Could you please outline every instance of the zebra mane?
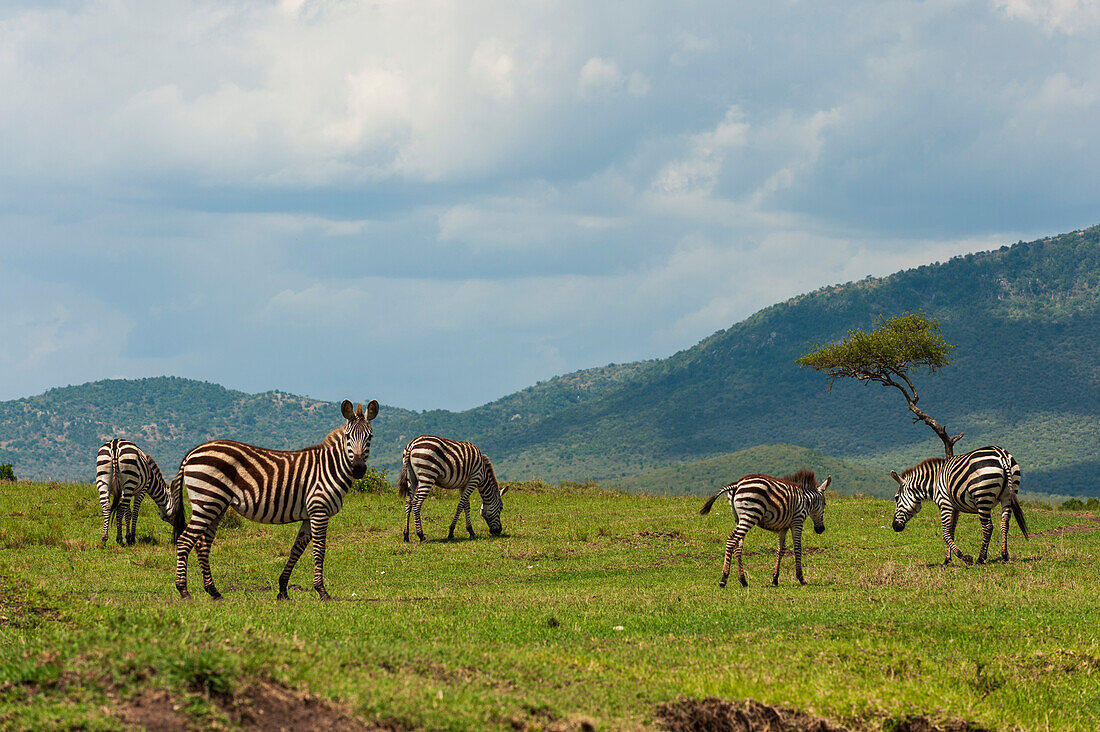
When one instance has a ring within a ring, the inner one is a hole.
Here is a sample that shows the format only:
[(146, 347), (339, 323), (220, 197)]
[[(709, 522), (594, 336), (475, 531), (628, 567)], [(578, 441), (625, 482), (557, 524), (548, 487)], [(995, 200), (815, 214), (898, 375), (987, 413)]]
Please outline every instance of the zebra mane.
[(340, 445), (342, 441), (344, 428), (342, 426), (336, 428), (329, 432), (318, 446)]
[(812, 490), (816, 489), (818, 484), (813, 470), (805, 469), (800, 469), (794, 473), (783, 476), (782, 480), (792, 484), (804, 490)]
[(903, 471), (900, 475), (900, 477), (904, 478), (925, 467), (937, 467), (946, 461), (946, 458), (934, 457), (932, 458), (928, 458), (913, 466)]

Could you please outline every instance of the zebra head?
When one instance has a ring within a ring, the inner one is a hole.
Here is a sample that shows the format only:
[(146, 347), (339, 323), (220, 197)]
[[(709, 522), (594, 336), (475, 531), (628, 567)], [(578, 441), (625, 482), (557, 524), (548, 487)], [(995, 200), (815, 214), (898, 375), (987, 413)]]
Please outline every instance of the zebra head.
[(891, 477), (899, 484), (895, 497), (896, 508), (893, 520), (893, 529), (897, 532), (903, 531), (907, 522), (921, 510), (922, 504), (922, 494), (917, 484), (917, 473), (908, 471), (904, 476), (899, 476), (896, 471), (891, 471)]
[(492, 465), (488, 457), (483, 457), (484, 479), (482, 483), (482, 505), (480, 511), (481, 515), (487, 524), (491, 535), (497, 536), (501, 534), (503, 529), (501, 519), (501, 514), (504, 508), (502, 497), (508, 491), (507, 487), (501, 490)]
[(824, 518), (826, 499), (825, 493), (831, 483), (831, 475), (825, 481), (818, 485), (811, 495), (809, 514), (813, 522), (815, 533), (821, 534), (825, 531)]
[(354, 409), (350, 400), (343, 400), (341, 407), (342, 416), (348, 421), (344, 427), (344, 437), (345, 455), (351, 467), (351, 473), (354, 479), (362, 478), (366, 471), (366, 461), (369, 455), (372, 432), (371, 422), (377, 415), (379, 406), (377, 400), (371, 400), (364, 415), (363, 404), (358, 404)]

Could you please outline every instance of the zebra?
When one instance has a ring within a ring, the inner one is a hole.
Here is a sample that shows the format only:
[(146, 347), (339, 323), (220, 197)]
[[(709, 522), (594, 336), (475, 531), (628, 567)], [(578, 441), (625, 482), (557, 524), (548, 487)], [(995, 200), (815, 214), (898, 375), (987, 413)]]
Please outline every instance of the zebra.
[(1010, 514), (1014, 517), (1025, 538), (1029, 539), (1027, 525), (1017, 496), (1021, 474), (1019, 465), (1009, 452), (998, 446), (987, 446), (959, 456), (927, 459), (899, 474), (891, 470), (891, 477), (899, 484), (895, 497), (896, 507), (892, 528), (897, 532), (903, 531), (907, 522), (921, 510), (922, 500), (930, 499), (939, 506), (943, 539), (947, 546), (945, 565), (950, 565), (954, 553), (967, 565), (973, 564), (973, 558), (963, 553), (953, 540), (959, 513), (977, 513), (982, 527), (982, 544), (977, 560), (978, 564), (985, 563), (993, 529), (991, 514), (994, 503), (1002, 506), (1000, 528), (1003, 537), (1001, 559), (1008, 562), (1008, 531)]
[(96, 482), (103, 519), (102, 542), (107, 542), (112, 514), (116, 519), (118, 545), (124, 545), (123, 533), (125, 528), (125, 543), (132, 545), (136, 542), (136, 531), (140, 506), (147, 492), (156, 505), (161, 519), (172, 524), (183, 515), (177, 509), (180, 503), (172, 501), (167, 485), (156, 461), (130, 440), (115, 438), (104, 443), (98, 451), (96, 461)]
[(490, 534), (496, 536), (502, 533), (501, 515), (503, 508), (503, 497), (509, 487), (500, 488), (491, 461), (473, 444), (430, 435), (420, 435), (409, 442), (403, 451), (402, 468), (398, 481), (398, 494), (405, 499), (406, 519), (404, 541), (409, 542), (410, 515), (415, 515), (416, 534), (422, 543), (425, 539), (421, 522), (421, 507), (433, 486), (439, 486), (443, 488), (460, 490), (460, 499), (450, 526), (448, 540), (453, 539), (459, 514), (464, 511), (469, 538), (475, 538), (470, 516), (470, 496), (475, 488), (480, 492), (482, 500), (481, 513), (489, 528)]
[(748, 586), (742, 563), (742, 550), (744, 537), (752, 527), (758, 525), (765, 529), (778, 533), (779, 538), (772, 584), (777, 586), (781, 560), (785, 548), (786, 532), (790, 530), (794, 544), (796, 576), (800, 584), (805, 585), (802, 569), (802, 528), (807, 516), (811, 517), (816, 534), (824, 533), (825, 492), (831, 482), (831, 476), (819, 485), (812, 470), (801, 469), (795, 473), (779, 478), (758, 474), (748, 475), (723, 487), (703, 504), (700, 514), (705, 515), (720, 496), (728, 493), (731, 507), (737, 521), (736, 528), (727, 539), (720, 587), (725, 588), (730, 571), (731, 553), (736, 555), (739, 581), (744, 588)]
[(322, 582), (328, 520), (340, 510), (353, 481), (365, 475), (372, 434), (371, 421), (378, 415), (378, 401), (369, 401), (365, 415), (362, 407), (344, 399), (340, 410), (347, 423), (331, 431), (320, 444), (295, 451), (274, 450), (222, 439), (201, 444), (186, 454), (171, 487), (178, 494), (186, 487), (192, 511), (190, 521), (177, 537), (176, 587), (183, 599), (191, 599), (187, 587), (187, 559), (192, 548), (196, 548), (206, 592), (216, 601), (222, 597), (213, 583), (208, 557), (218, 523), (230, 505), (241, 516), (260, 523), (278, 524), (302, 522), (279, 580), (278, 599), (288, 599), (288, 584), (293, 568), (308, 544), (313, 541), (314, 575), (313, 586), (323, 602), (332, 599)]

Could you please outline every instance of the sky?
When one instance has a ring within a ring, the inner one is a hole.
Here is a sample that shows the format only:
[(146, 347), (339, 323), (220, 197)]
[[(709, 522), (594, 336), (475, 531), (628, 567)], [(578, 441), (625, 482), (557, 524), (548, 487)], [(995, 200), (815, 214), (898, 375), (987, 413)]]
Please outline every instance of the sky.
[(150, 2), (137, 0), (30, 2), (0, 2), (0, 401), (98, 379), (177, 375), (251, 392), (277, 389), (328, 400), (371, 398), (408, 409), (466, 409), (576, 369), (669, 356), (771, 304), (806, 291), (1100, 223), (1100, 0), (781, 2), (402, 1)]

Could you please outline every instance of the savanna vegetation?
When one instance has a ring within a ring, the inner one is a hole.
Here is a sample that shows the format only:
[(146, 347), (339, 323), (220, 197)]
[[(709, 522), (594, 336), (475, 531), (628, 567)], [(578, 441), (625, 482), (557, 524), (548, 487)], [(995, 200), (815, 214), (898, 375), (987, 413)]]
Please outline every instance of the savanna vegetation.
[[(1095, 565), (1100, 548), (1100, 515), (1025, 507), (1033, 539), (1010, 535), (1010, 563), (944, 567), (937, 517), (926, 509), (903, 535), (890, 530), (891, 500), (830, 497), (826, 511), (826, 534), (806, 537), (805, 588), (794, 582), (792, 558), (785, 558), (778, 588), (769, 586), (775, 535), (755, 531), (745, 540), (749, 588), (718, 589), (724, 538), (735, 524), (726, 507), (701, 518), (698, 498), (640, 496), (609, 492), (592, 483), (554, 485), (533, 481), (515, 485), (506, 498), (505, 536), (490, 538), (482, 522), (477, 539), (403, 544), (403, 505), (392, 492), (355, 491), (331, 523), (325, 576), (336, 601), (321, 604), (310, 587), (310, 562), (301, 562), (292, 580), (290, 602), (275, 601), (277, 578), (298, 527), (225, 522), (210, 558), (224, 601), (180, 601), (173, 585), (174, 558), (167, 526), (145, 509), (136, 547), (101, 546), (95, 489), (88, 485), (0, 483), (0, 727), (112, 729), (155, 724), (209, 728), (280, 724), (387, 729), (644, 729), (672, 726), (679, 713), (747, 699), (815, 715), (854, 729), (946, 728), (1093, 730), (1100, 715), (1100, 644)], [(425, 503), (427, 535), (444, 535), (458, 496), (450, 492)], [(978, 545), (978, 522), (963, 516), (957, 538), (964, 548)]]

